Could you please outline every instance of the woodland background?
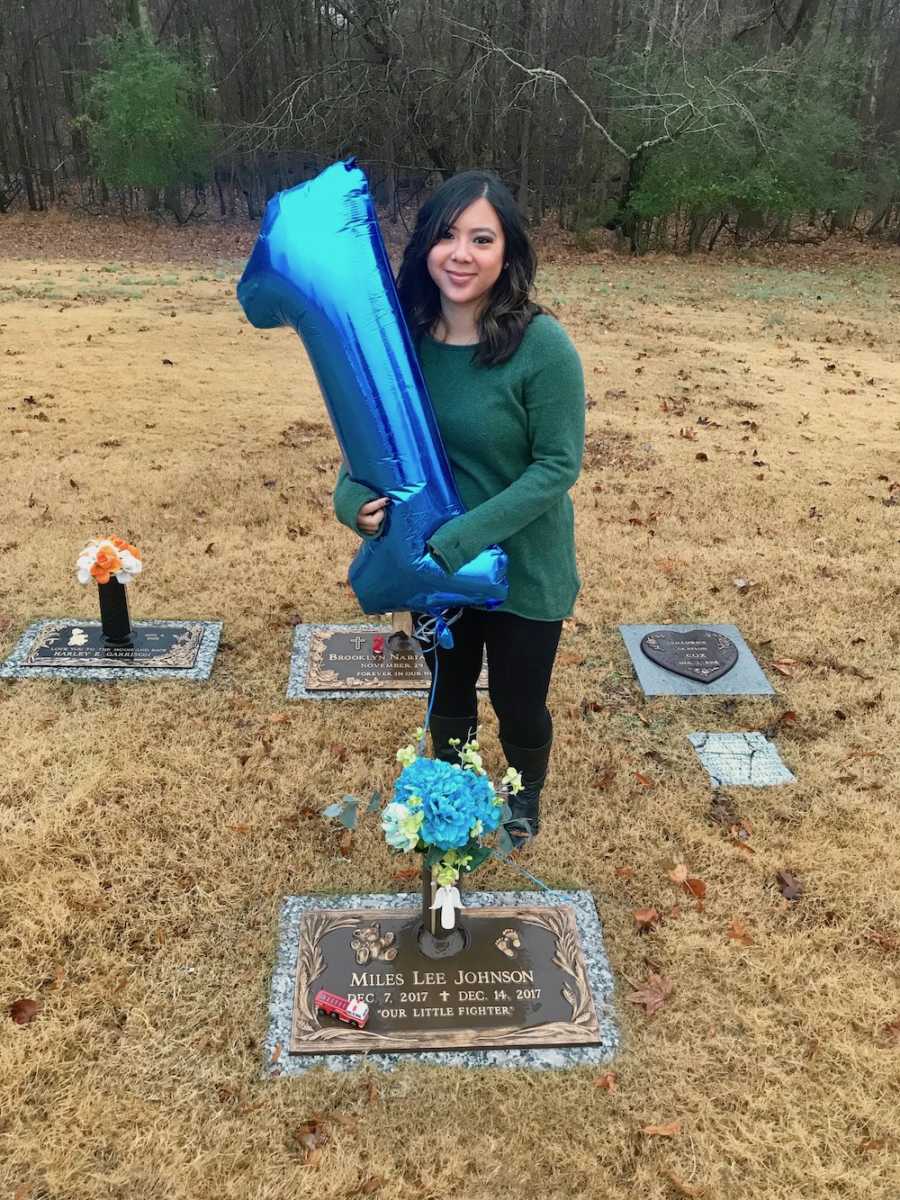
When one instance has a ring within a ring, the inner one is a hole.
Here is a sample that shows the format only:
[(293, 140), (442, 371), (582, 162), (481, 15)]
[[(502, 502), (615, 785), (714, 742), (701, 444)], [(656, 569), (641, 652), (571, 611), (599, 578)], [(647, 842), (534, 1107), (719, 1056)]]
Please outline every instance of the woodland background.
[(601, 227), (615, 229), (633, 250), (711, 248), (719, 241), (820, 240), (847, 228), (881, 240), (900, 241), (900, 0), (453, 0), (433, 4), (378, 0), (0, 0), (0, 212), (61, 206), (97, 211), (155, 212), (162, 221), (259, 217), (268, 195), (314, 174), (335, 157), (356, 154), (366, 168), (388, 221), (400, 222), (438, 178), (473, 164), (495, 167), (512, 186), (534, 222), (552, 214), (590, 250)]

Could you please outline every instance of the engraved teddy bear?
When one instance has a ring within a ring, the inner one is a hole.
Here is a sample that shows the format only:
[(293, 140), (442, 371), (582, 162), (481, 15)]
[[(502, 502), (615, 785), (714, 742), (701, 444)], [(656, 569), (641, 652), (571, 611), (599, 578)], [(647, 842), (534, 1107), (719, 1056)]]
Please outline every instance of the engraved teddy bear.
[(377, 960), (392, 961), (397, 957), (398, 947), (394, 944), (397, 936), (392, 931), (381, 935), (380, 924), (376, 922), (371, 925), (362, 927), (355, 930), (351, 938), (350, 945), (355, 952), (356, 962), (360, 965)]

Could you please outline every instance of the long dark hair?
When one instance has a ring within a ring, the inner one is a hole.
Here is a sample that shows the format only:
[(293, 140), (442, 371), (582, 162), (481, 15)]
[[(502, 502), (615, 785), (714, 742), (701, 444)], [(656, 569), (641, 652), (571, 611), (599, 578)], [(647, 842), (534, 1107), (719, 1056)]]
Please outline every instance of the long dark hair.
[(440, 292), (428, 273), (427, 256), (445, 229), (452, 226), (461, 212), (480, 197), (486, 199), (496, 211), (505, 239), (505, 263), (482, 311), (478, 321), (479, 341), (473, 360), (487, 366), (503, 363), (515, 353), (533, 316), (545, 310), (529, 298), (536, 271), (536, 257), (526, 231), (521, 213), (511, 193), (494, 172), (485, 170), (467, 170), (443, 182), (419, 210), (412, 236), (405, 250), (397, 281), (399, 296), (414, 342), (430, 331), (441, 314)]

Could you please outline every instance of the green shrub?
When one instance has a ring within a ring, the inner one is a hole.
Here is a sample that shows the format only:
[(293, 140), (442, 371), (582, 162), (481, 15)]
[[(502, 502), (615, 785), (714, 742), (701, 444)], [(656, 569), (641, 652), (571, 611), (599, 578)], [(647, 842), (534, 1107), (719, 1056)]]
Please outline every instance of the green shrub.
[(133, 31), (103, 44), (107, 64), (96, 73), (87, 90), (87, 107), (82, 119), (97, 173), (112, 187), (134, 186), (157, 189), (203, 179), (208, 171), (212, 137), (196, 111), (204, 88), (194, 69), (170, 52), (150, 42), (144, 35)]

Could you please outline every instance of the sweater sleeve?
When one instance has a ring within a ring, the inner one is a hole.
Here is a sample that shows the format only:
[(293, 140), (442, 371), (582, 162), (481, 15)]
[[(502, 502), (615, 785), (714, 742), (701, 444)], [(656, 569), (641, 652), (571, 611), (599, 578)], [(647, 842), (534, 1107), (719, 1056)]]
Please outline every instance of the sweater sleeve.
[(362, 504), (378, 498), (378, 494), (366, 486), (351, 479), (344, 464), (342, 462), (333, 495), (333, 502), (335, 513), (339, 521), (361, 537), (371, 539), (377, 537), (380, 533), (366, 534), (357, 527), (357, 515)]
[(540, 366), (526, 379), (523, 389), (523, 402), (526, 409), (532, 461), (521, 475), (503, 490), (468, 512), (448, 521), (433, 534), (428, 544), (430, 551), (443, 569), (454, 573), (487, 546), (502, 542), (528, 525), (559, 501), (578, 479), (583, 455), (585, 427), (585, 400), (583, 371), (577, 351), (563, 330), (557, 326), (553, 343), (541, 357)]

